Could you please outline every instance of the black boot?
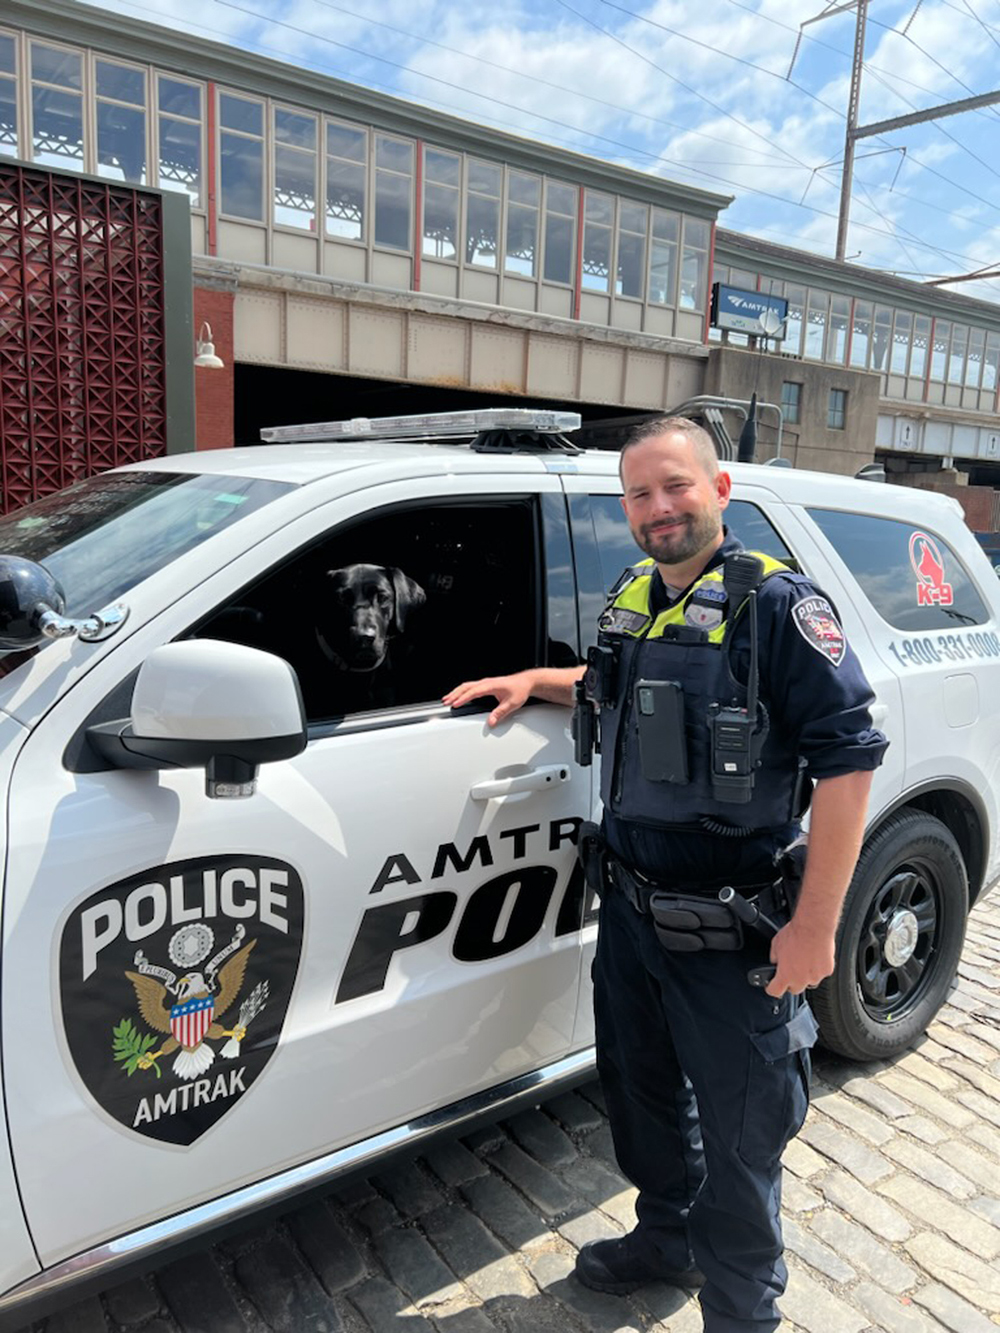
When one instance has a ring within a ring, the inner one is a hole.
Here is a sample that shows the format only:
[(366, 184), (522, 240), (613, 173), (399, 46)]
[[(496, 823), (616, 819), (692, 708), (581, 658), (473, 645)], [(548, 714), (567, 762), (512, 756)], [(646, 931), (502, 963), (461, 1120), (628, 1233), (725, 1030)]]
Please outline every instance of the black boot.
[(619, 1239), (599, 1241), (588, 1244), (578, 1253), (574, 1274), (582, 1284), (591, 1289), (617, 1294), (625, 1294), (654, 1282), (664, 1282), (669, 1285), (686, 1288), (697, 1288), (704, 1284), (704, 1275), (695, 1267), (679, 1270), (668, 1269), (649, 1259), (645, 1253), (641, 1253), (634, 1232)]

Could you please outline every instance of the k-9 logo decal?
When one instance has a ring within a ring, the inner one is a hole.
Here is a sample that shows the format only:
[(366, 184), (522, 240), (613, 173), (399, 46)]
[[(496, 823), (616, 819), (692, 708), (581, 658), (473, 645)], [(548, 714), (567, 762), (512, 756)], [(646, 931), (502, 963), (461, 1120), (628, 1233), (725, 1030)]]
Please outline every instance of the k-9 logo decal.
[(64, 927), (60, 948), (60, 993), (66, 1038), (77, 1072), (102, 1109), (132, 1131), (162, 1142), (189, 1146), (230, 1111), (260, 1076), (279, 1043), (302, 949), (303, 895), (300, 877), (290, 865), (272, 858), (225, 856), (182, 861), (147, 870), (97, 892), (74, 910)]

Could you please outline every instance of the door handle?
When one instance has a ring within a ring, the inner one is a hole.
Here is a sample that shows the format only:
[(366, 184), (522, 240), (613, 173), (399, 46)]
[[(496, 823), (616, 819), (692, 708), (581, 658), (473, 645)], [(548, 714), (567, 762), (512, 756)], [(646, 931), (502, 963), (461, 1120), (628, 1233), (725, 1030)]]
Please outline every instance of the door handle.
[(874, 702), (870, 707), (869, 711), (872, 719), (873, 726), (880, 727), (886, 720), (889, 714), (889, 709), (887, 704), (880, 702)]
[(557, 786), (570, 780), (570, 769), (568, 765), (549, 765), (536, 768), (524, 773), (510, 777), (484, 781), (474, 784), (469, 791), (473, 800), (484, 801), (529, 791), (535, 791)]

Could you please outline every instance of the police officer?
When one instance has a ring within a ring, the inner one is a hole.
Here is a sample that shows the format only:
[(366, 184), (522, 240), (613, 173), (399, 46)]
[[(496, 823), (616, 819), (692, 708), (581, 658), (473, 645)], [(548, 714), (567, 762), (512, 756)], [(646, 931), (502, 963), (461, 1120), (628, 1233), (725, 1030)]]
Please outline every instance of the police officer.
[[(622, 448), (623, 507), (634, 539), (650, 558), (619, 580), (604, 615), (589, 670), (544, 668), (463, 684), (444, 698), (453, 707), (492, 694), (491, 727), (533, 697), (570, 705), (582, 679), (600, 707), (604, 851), (598, 859), (602, 904), (594, 978), (598, 1066), (620, 1167), (638, 1188), (636, 1229), (620, 1239), (590, 1243), (578, 1254), (576, 1277), (590, 1288), (623, 1294), (655, 1280), (699, 1288), (706, 1333), (771, 1332), (781, 1321), (775, 1302), (786, 1284), (780, 1225), (781, 1152), (804, 1121), (808, 1103), (809, 1053), (817, 1028), (802, 993), (832, 973), (838, 916), (860, 851), (872, 771), (881, 761), (887, 741), (871, 724), (872, 692), (826, 597), (810, 580), (767, 557), (749, 556), (721, 522), (732, 488), (706, 432), (686, 418), (667, 418), (641, 424)], [(803, 860), (790, 853), (811, 788), (809, 846)], [(719, 889), (737, 889), (741, 918), (720, 903)], [(778, 864), (802, 871), (777, 877)]]

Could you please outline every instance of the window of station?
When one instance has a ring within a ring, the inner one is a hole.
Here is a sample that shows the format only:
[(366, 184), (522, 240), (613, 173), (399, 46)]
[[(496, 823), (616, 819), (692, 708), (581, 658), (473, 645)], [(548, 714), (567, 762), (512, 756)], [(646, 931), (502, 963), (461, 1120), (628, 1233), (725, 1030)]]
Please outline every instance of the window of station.
[(850, 363), (852, 367), (863, 369), (867, 367), (871, 344), (872, 306), (870, 302), (856, 300), (853, 313)]
[(422, 254), (430, 258), (452, 261), (457, 261), (460, 206), (461, 158), (458, 154), (427, 146), (424, 159), (424, 206)]
[(934, 326), (930, 376), (931, 380), (943, 382), (945, 379), (949, 346), (951, 335), (951, 325), (949, 321), (941, 320), (936, 320)]
[(412, 241), (411, 223), (414, 147), (412, 142), (376, 133), (375, 138), (375, 244), (380, 247), (410, 252)]
[(338, 240), (365, 241), (367, 183), (368, 129), (329, 120), (326, 125), (326, 162), (327, 174), (325, 227), (327, 236)]
[(801, 420), (801, 401), (803, 384), (796, 382), (786, 382), (782, 383), (781, 396), (781, 406), (784, 422), (788, 424), (799, 424)]
[(499, 165), (471, 158), (468, 163), (467, 208), (465, 259), (467, 264), (482, 268), (496, 268), (499, 247), (502, 170)]
[(971, 328), (969, 334), (969, 339), (965, 373), (965, 387), (978, 388), (980, 383), (983, 367), (985, 339), (985, 329)]
[(98, 58), (95, 63), (97, 154), (97, 171), (102, 177), (142, 184), (147, 184), (146, 109), (146, 76), (144, 70)]
[(507, 190), (505, 271), (510, 274), (533, 279), (537, 273), (537, 262), (541, 184), (540, 178), (512, 170), (508, 173)]
[(788, 302), (785, 336), (780, 345), (781, 352), (795, 356), (801, 356), (805, 308), (805, 291), (803, 287), (785, 284), (785, 297)]
[(586, 291), (608, 292), (611, 267), (614, 213), (614, 200), (612, 196), (588, 190), (585, 192), (584, 215), (584, 231), (582, 277), (582, 286)]
[(982, 389), (986, 391), (995, 392), (1000, 381), (1000, 333), (988, 332), (986, 337), (982, 381)]
[(848, 393), (845, 389), (831, 388), (829, 392), (827, 424), (829, 429), (842, 430), (846, 429), (846, 417)]
[(664, 305), (675, 305), (676, 297), (680, 220), (677, 214), (653, 206), (648, 301), (653, 304)]
[(642, 300), (645, 292), (645, 260), (648, 213), (647, 206), (621, 200), (619, 207), (616, 295)]
[(64, 169), (82, 170), (84, 163), (83, 111), (82, 84), (83, 80), (82, 57), (80, 53), (32, 41), (30, 48), (31, 76), (32, 158), (38, 163)]
[(685, 310), (704, 311), (707, 292), (708, 256), (710, 236), (709, 222), (685, 216), (683, 223), (683, 242), (680, 275), (679, 307)]
[(200, 207), (202, 202), (202, 89), (200, 85), (162, 74), (157, 77), (158, 133), (158, 184), (160, 188), (189, 194), (192, 208)]
[(576, 238), (577, 209), (579, 192), (576, 187), (553, 181), (545, 181), (545, 221), (543, 273), (546, 282), (568, 285), (572, 283)]
[(803, 355), (806, 359), (823, 360), (826, 329), (829, 315), (830, 295), (824, 291), (809, 289)]
[(927, 365), (927, 357), (930, 340), (931, 321), (929, 317), (921, 315), (915, 315), (913, 325), (913, 334), (910, 358), (909, 375), (923, 379), (926, 373)]
[(0, 32), (0, 154), (19, 156), (16, 69), (16, 45), (14, 37)]
[(908, 360), (912, 328), (912, 317), (909, 313), (896, 310), (889, 361), (889, 370), (896, 375), (903, 375), (907, 373)]
[(278, 107), (273, 108), (274, 164), (273, 223), (279, 226), (316, 231), (317, 134), (317, 116)]
[(871, 352), (870, 368), (875, 371), (885, 371), (888, 367), (892, 333), (893, 311), (891, 307), (876, 305), (874, 313), (874, 319)]
[(948, 383), (959, 385), (963, 383), (965, 374), (965, 365), (968, 345), (969, 333), (968, 325), (953, 324), (952, 337), (948, 365)]
[(848, 333), (850, 318), (850, 299), (844, 296), (832, 295), (830, 301), (830, 308), (826, 348), (826, 361), (834, 364), (843, 365), (846, 361)]
[(262, 101), (222, 92), (219, 96), (221, 213), (251, 221), (263, 221), (264, 141), (264, 113)]

